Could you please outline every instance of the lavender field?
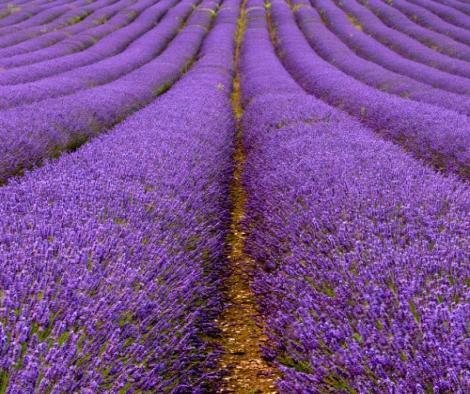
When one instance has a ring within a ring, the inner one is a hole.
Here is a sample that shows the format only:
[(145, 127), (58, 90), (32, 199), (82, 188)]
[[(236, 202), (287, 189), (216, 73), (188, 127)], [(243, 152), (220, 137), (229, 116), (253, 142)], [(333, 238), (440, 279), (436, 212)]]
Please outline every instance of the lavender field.
[(470, 394), (470, 0), (0, 0), (0, 394), (143, 393), (340, 394)]

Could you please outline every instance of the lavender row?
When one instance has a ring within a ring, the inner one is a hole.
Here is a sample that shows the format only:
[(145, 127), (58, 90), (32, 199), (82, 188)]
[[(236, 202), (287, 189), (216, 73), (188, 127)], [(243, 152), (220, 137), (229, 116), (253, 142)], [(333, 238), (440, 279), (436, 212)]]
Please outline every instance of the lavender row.
[(468, 29), (470, 20), (469, 16), (462, 13), (457, 10), (438, 3), (433, 1), (413, 0), (406, 0), (420, 6), (432, 12), (437, 15), (441, 18), (455, 25), (463, 28)]
[(446, 55), (468, 61), (470, 60), (470, 47), (454, 40), (446, 36), (420, 26), (410, 20), (396, 9), (381, 0), (358, 0), (362, 5), (368, 8), (384, 23), (389, 27), (412, 37), (433, 50)]
[(465, 14), (470, 15), (470, 5), (460, 1), (450, 0), (434, 0), (437, 2), (460, 11)]
[(183, 29), (163, 52), (156, 58), (143, 66), (108, 84), (78, 92), (68, 96), (44, 100), (40, 102), (14, 108), (0, 112), (0, 129), (3, 137), (0, 144), (0, 179), (5, 180), (10, 176), (40, 162), (45, 158), (58, 155), (64, 150), (74, 149), (91, 137), (114, 125), (165, 91), (187, 70), (194, 58), (215, 14), (215, 6), (210, 0), (206, 0), (194, 11)]
[[(30, 18), (36, 15), (45, 10), (45, 5), (40, 2), (29, 2), (25, 5), (20, 2), (8, 2), (7, 4), (3, 4), (1, 8), (0, 15), (0, 28), (26, 22)], [(57, 0), (56, 3), (58, 2), (63, 3), (63, 1)], [(49, 7), (53, 5), (54, 4), (49, 4)]]
[(15, 52), (15, 55), (0, 60), (0, 66), (7, 69), (31, 64), (41, 62), (79, 52), (94, 46), (100, 40), (133, 22), (138, 15), (157, 2), (154, 0), (143, 0), (136, 2), (133, 0), (124, 0), (119, 2), (117, 6), (112, 6), (113, 10), (106, 10), (97, 13), (91, 20), (86, 19), (82, 22), (72, 26), (74, 28), (73, 35), (69, 29), (51, 33), (58, 41), (53, 40), (49, 42), (50, 35), (46, 34), (34, 39), (13, 47), (7, 48), (11, 52)]
[(43, 79), (34, 82), (3, 87), (0, 93), (0, 108), (4, 109), (51, 98), (71, 94), (77, 91), (109, 83), (131, 72), (156, 58), (169, 44), (183, 24), (197, 3), (195, 0), (180, 1), (175, 8), (169, 10), (166, 15), (164, 11), (176, 1), (172, 0), (163, 0), (158, 3), (161, 7), (161, 15), (165, 14), (157, 26), (129, 45), (123, 52), (93, 64), (75, 69), (56, 76)]
[(403, 0), (394, 0), (390, 5), (401, 11), (405, 15), (416, 23), (421, 25), (429, 29), (446, 35), (458, 41), (468, 45), (470, 44), (470, 31), (447, 22), (431, 12), (421, 7)]
[(345, 73), (361, 81), (382, 91), (410, 99), (435, 105), (465, 114), (470, 116), (470, 98), (453, 93), (437, 89), (408, 77), (388, 70), (375, 63), (367, 61), (356, 54), (323, 24), (321, 17), (318, 13), (309, 3), (305, 3), (301, 0), (293, 0), (292, 4), (298, 24), (312, 48), (324, 59)]
[(74, 36), (84, 32), (98, 28), (97, 33), (97, 39), (99, 39), (100, 26), (104, 23), (118, 11), (123, 9), (125, 5), (131, 6), (134, 0), (114, 1), (105, 0), (96, 2), (92, 5), (79, 5), (76, 9), (75, 7), (61, 18), (63, 22), (57, 27), (50, 29), (38, 27), (36, 32), (26, 33), (24, 30), (0, 37), (6, 43), (5, 47), (0, 48), (0, 57), (9, 59), (1, 59), (3, 68), (13, 67), (22, 64), (21, 61), (30, 52), (36, 51), (59, 44), (63, 41), (73, 39)]
[(458, 113), (431, 105), (408, 100), (381, 92), (354, 79), (329, 64), (314, 52), (300, 31), (288, 6), (284, 3), (276, 2), (272, 12), (284, 65), (297, 81), (309, 92), (328, 103), (346, 111), (358, 118), (365, 124), (384, 137), (402, 145), (407, 151), (446, 172), (458, 173), (465, 178), (470, 177), (470, 118)]
[(166, 1), (159, 2), (151, 6), (147, 9), (143, 9), (153, 2), (150, 0), (139, 3), (142, 8), (135, 11), (140, 14), (131, 22), (127, 25), (111, 33), (87, 49), (58, 58), (35, 63), (12, 69), (0, 73), (0, 85), (8, 85), (24, 83), (33, 81), (51, 76), (55, 76), (66, 71), (100, 61), (108, 57), (116, 55), (124, 50), (136, 40), (150, 30), (159, 22), (166, 11), (169, 3)]
[[(128, 20), (134, 18), (129, 13), (133, 8), (134, 0), (124, 0), (112, 5), (101, 4), (101, 7), (96, 4), (96, 8), (92, 13), (88, 8), (86, 17), (81, 22), (75, 23), (64, 29), (55, 30), (2, 49), (0, 49), (0, 66), (4, 69), (19, 66), (50, 57), (55, 56), (60, 56), (74, 50), (75, 51), (82, 50), (98, 41), (101, 37), (118, 28), (119, 24), (124, 25)], [(62, 47), (62, 52), (57, 50)]]
[(23, 27), (13, 26), (9, 28), (0, 29), (0, 33), (4, 33), (0, 37), (0, 48), (2, 48), (22, 42), (31, 39), (31, 37), (44, 34), (57, 28), (60, 29), (66, 27), (72, 22), (88, 16), (90, 6), (85, 0), (81, 0), (74, 3), (74, 7), (66, 5), (54, 7), (46, 11), (42, 17), (38, 22), (43, 22), (39, 26)]
[[(260, 264), (254, 287), (267, 321), (267, 333), (270, 339), (266, 355), (276, 362), (284, 375), (278, 385), (282, 393), (347, 392), (351, 393), (374, 392), (388, 393), (403, 392), (465, 393), (470, 387), (468, 335), (466, 325), (470, 317), (468, 280), (470, 276), (468, 231), (470, 227), (470, 188), (453, 177), (442, 177), (408, 156), (396, 146), (381, 139), (341, 112), (302, 92), (279, 62), (269, 41), (266, 23), (262, 22), (262, 1), (248, 2), (248, 23), (242, 51), (242, 87), (247, 105), (242, 123), (246, 156), (244, 183), (249, 197), (246, 224), (248, 253)], [(277, 12), (277, 2), (272, 2), (272, 11)]]
[(221, 309), (219, 283), (223, 268), (223, 244), (230, 218), (228, 197), (234, 124), (230, 103), (233, 45), (239, 3), (229, 0), (220, 9), (218, 21), (203, 46), (200, 58), (191, 71), (166, 94), (108, 134), (95, 140), (76, 153), (68, 155), (1, 189), (2, 235), (0, 258), (4, 267), (0, 275), (4, 290), (0, 312), (2, 347), (2, 371), (8, 382), (7, 393), (60, 391), (87, 393), (124, 392), (193, 393), (213, 392), (217, 374), (214, 370), (217, 352), (204, 338), (214, 330), (213, 319)]
[(468, 78), (470, 78), (469, 63), (455, 58), (451, 58), (432, 49), (426, 46), (404, 34), (399, 31), (389, 28), (372, 12), (368, 9), (358, 4), (355, 0), (350, 2), (343, 2), (336, 0), (347, 14), (360, 24), (360, 28), (370, 36), (400, 55), (413, 61), (421, 63), (433, 68), (449, 73)]
[(346, 14), (337, 7), (331, 1), (325, 0), (311, 0), (315, 7), (320, 14), (330, 30), (334, 32), (337, 36), (359, 55), (367, 60), (378, 64), (394, 72), (405, 75), (422, 82), (441, 89), (456, 93), (465, 94), (470, 94), (470, 81), (466, 78), (461, 77), (447, 73), (420, 63), (415, 62), (401, 56), (384, 45), (381, 44), (358, 28), (354, 27), (353, 23), (345, 23), (346, 18)]
[[(6, 17), (0, 21), (0, 34), (17, 31), (20, 29), (49, 22), (49, 21), (55, 17), (53, 15), (51, 19), (51, 11), (55, 12), (56, 7), (65, 12), (64, 6), (68, 3), (72, 4), (76, 2), (76, 0), (68, 1), (64, 2), (63, 0), (58, 0), (45, 4), (39, 4), (39, 7), (28, 10), (29, 7), (21, 4), (9, 3), (12, 5), (7, 5), (6, 11), (11, 17)], [(20, 12), (28, 17), (23, 20), (16, 21), (15, 15)]]

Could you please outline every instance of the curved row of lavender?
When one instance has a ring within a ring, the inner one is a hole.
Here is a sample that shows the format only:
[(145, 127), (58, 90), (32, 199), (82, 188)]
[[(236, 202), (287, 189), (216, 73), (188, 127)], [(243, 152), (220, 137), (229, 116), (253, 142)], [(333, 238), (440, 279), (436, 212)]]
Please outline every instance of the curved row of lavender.
[(470, 4), (463, 2), (459, 0), (438, 0), (435, 2), (451, 7), (468, 15), (470, 15)]
[(15, 1), (14, 3), (10, 2), (2, 2), (2, 6), (0, 8), (0, 28), (12, 25), (22, 26), (29, 22), (27, 21), (44, 11), (46, 9), (52, 7), (55, 3), (64, 4), (64, 0), (48, 1)]
[(0, 382), (7, 393), (47, 392), (114, 393), (199, 393), (212, 392), (219, 375), (214, 369), (217, 352), (205, 339), (213, 330), (213, 319), (221, 309), (219, 281), (224, 269), (223, 245), (230, 219), (228, 196), (232, 162), (234, 122), (230, 100), (233, 69), (234, 36), (240, 2), (234, 0), (224, 2), (193, 68), (164, 95), (104, 136), (97, 138), (75, 153), (66, 155), (0, 189), (0, 281), (3, 290), (0, 299)]
[(396, 8), (414, 22), (427, 28), (428, 29), (444, 34), (458, 41), (468, 45), (470, 42), (470, 31), (447, 22), (431, 12), (417, 5), (410, 3), (405, 0), (393, 0), (390, 4), (392, 7)]
[(276, 2), (276, 6), (273, 10), (273, 17), (278, 39), (278, 48), (284, 65), (303, 88), (321, 99), (350, 113), (381, 135), (401, 145), (412, 154), (424, 160), (443, 171), (458, 174), (465, 178), (470, 177), (470, 121), (468, 117), (443, 108), (398, 97), (379, 91), (360, 82), (332, 66), (313, 51), (295, 22), (294, 16), (286, 3)]
[(386, 46), (380, 43), (359, 29), (354, 27), (352, 23), (344, 23), (346, 17), (345, 13), (328, 0), (311, 0), (317, 10), (322, 16), (329, 29), (333, 31), (342, 40), (360, 56), (367, 60), (372, 61), (392, 71), (406, 75), (412, 78), (435, 87), (452, 92), (463, 94), (470, 94), (470, 83), (468, 79), (450, 74), (423, 64), (408, 59), (401, 56)]
[(2, 0), (0, 25), (2, 27), (10, 25), (16, 25), (21, 26), (30, 23), (29, 19), (36, 16), (47, 9), (60, 4), (66, 4), (73, 3), (74, 0), (18, 0), (12, 1)]
[[(131, 0), (121, 0), (119, 1), (103, 2), (98, 8), (99, 0), (93, 3), (94, 12), (89, 12), (81, 18), (80, 17), (74, 18), (67, 22), (63, 28), (55, 28), (50, 31), (43, 31), (44, 34), (37, 36), (33, 35), (27, 40), (20, 43), (0, 50), (0, 55), (3, 57), (1, 66), (6, 69), (25, 65), (42, 60), (41, 56), (45, 56), (47, 54), (50, 58), (62, 55), (58, 48), (64, 51), (64, 55), (72, 51), (81, 51), (110, 34), (115, 30), (119, 28), (119, 24), (125, 25), (125, 22), (132, 22), (140, 12), (146, 8), (141, 5), (146, 2)], [(147, 2), (147, 7), (153, 4), (151, 2)], [(88, 41), (85, 40), (86, 36), (88, 36)], [(92, 43), (88, 42), (92, 39)]]
[[(264, 17), (261, 0), (249, 0), (248, 5), (248, 25), (242, 48), (241, 85), (246, 106), (242, 123), (246, 156), (244, 181), (248, 196), (246, 228), (248, 232), (247, 250), (260, 264), (254, 287), (267, 321), (266, 329), (270, 340), (266, 354), (280, 367), (283, 376), (278, 384), (282, 393), (369, 393), (464, 393), (470, 390), (470, 353), (467, 330), (470, 317), (469, 265), (470, 187), (456, 178), (439, 175), (343, 113), (306, 94), (293, 80), (274, 53)], [(275, 1), (270, 4), (279, 24), (288, 20), (289, 9)]]
[(4, 34), (0, 35), (0, 48), (4, 48), (28, 40), (32, 37), (46, 34), (54, 29), (61, 29), (78, 20), (79, 22), (82, 18), (86, 18), (92, 11), (91, 7), (86, 0), (82, 0), (75, 2), (74, 7), (68, 6), (57, 7), (58, 9), (53, 8), (47, 11), (41, 20), (46, 18), (46, 16), (52, 20), (48, 23), (21, 29), (17, 31), (15, 27), (2, 29)]
[(69, 27), (65, 29), (55, 30), (50, 33), (43, 34), (37, 38), (30, 39), (17, 45), (11, 46), (0, 50), (0, 67), (6, 69), (29, 64), (65, 55), (75, 52), (81, 51), (91, 46), (104, 37), (132, 21), (144, 7), (135, 6), (135, 0), (124, 0), (110, 6), (105, 6), (90, 14), (81, 22), (74, 23)]
[[(29, 83), (4, 86), (0, 92), (0, 110), (65, 95), (69, 95), (78, 91), (109, 83), (135, 70), (154, 59), (168, 46), (197, 4), (197, 0), (183, 0), (178, 3), (174, 0), (163, 0), (158, 3), (159, 15), (160, 19), (157, 25), (132, 42), (120, 53), (89, 65), (81, 67), (53, 76)], [(176, 3), (175, 7), (171, 8)]]
[[(382, 67), (359, 56), (326, 27), (317, 11), (307, 2), (293, 0), (292, 7), (298, 24), (312, 48), (324, 59), (345, 73), (379, 90), (413, 100), (436, 105), (465, 114), (470, 116), (470, 97), (468, 97), (436, 88)], [(345, 17), (342, 23), (348, 23)]]
[(388, 27), (371, 11), (365, 7), (360, 5), (355, 1), (328, 0), (328, 2), (337, 2), (342, 9), (359, 24), (361, 29), (375, 39), (403, 57), (426, 65), (457, 76), (470, 77), (469, 63), (463, 60), (450, 57), (432, 49), (401, 32)]
[(168, 9), (168, 4), (174, 4), (176, 0), (172, 1), (160, 1), (153, 5), (151, 0), (139, 1), (139, 9), (134, 9), (138, 15), (127, 25), (117, 30), (102, 38), (95, 44), (81, 51), (53, 59), (41, 61), (19, 67), (6, 70), (0, 74), (0, 85), (10, 85), (30, 82), (51, 76), (55, 76), (66, 71), (100, 61), (108, 57), (116, 55), (124, 50), (136, 40), (157, 25)]
[(464, 60), (470, 61), (470, 47), (454, 40), (444, 35), (422, 27), (409, 19), (392, 6), (393, 1), (389, 4), (379, 0), (358, 0), (359, 3), (368, 8), (387, 26), (406, 34), (434, 50), (444, 54)]
[[(8, 13), (5, 18), (1, 20), (0, 29), (0, 34), (15, 32), (27, 28), (44, 24), (51, 22), (68, 10), (70, 10), (70, 7), (79, 2), (81, 0), (72, 0), (68, 1), (56, 0), (48, 3), (43, 1), (38, 7), (31, 10), (28, 9), (28, 5), (23, 5), (17, 2), (8, 4), (5, 11)], [(27, 17), (17, 22), (16, 14), (21, 11)]]
[[(51, 43), (54, 43), (54, 32), (66, 31), (72, 29), (70, 35), (81, 26), (75, 28), (75, 24), (83, 25), (84, 22), (90, 24), (90, 20), (94, 17), (95, 13), (105, 11), (107, 7), (111, 7), (119, 5), (120, 1), (116, 0), (96, 0), (93, 2), (80, 0), (76, 0), (68, 4), (62, 0), (55, 8), (51, 4), (43, 11), (45, 11), (41, 18), (37, 15), (26, 22), (10, 25), (0, 28), (0, 38), (3, 44), (1, 50), (3, 51), (9, 47), (13, 47), (25, 41), (35, 40), (41, 36), (51, 36)], [(35, 19), (39, 19), (34, 24), (28, 25), (28, 22), (32, 23)]]
[(469, 24), (470, 20), (469, 16), (463, 13), (458, 10), (435, 1), (433, 0), (429, 1), (425, 0), (406, 0), (412, 3), (420, 6), (432, 12), (437, 15), (441, 18), (457, 26), (467, 29), (469, 29)]
[[(181, 31), (157, 57), (140, 67), (108, 84), (84, 90), (62, 97), (48, 99), (35, 103), (14, 108), (0, 112), (0, 127), (3, 137), (0, 141), (0, 181), (4, 181), (27, 168), (39, 163), (45, 158), (59, 155), (62, 151), (75, 149), (85, 141), (117, 123), (162, 93), (185, 72), (194, 59), (212, 21), (215, 7), (211, 0), (205, 0), (192, 13)], [(179, 9), (180, 17), (184, 17), (188, 12), (184, 9)], [(121, 61), (115, 67), (127, 67)], [(165, 27), (172, 31), (174, 27), (170, 24)]]

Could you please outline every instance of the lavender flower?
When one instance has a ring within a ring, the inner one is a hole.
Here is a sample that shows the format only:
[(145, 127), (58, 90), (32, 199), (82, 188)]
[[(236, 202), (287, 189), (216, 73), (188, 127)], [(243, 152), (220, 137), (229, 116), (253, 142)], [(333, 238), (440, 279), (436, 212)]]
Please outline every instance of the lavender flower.
[[(233, 66), (234, 39), (239, 3), (231, 0), (223, 4), (191, 70), (164, 95), (125, 121), (108, 134), (95, 139), (78, 151), (51, 162), (0, 189), (0, 209), (3, 213), (0, 225), (1, 294), (0, 313), (0, 370), (8, 393), (31, 392), (122, 392), (143, 391), (177, 393), (189, 391), (199, 393), (215, 390), (219, 375), (215, 369), (217, 352), (207, 339), (214, 331), (214, 319), (221, 307), (220, 279), (224, 271), (223, 245), (230, 219), (228, 200), (234, 123), (230, 100)], [(205, 22), (202, 9), (193, 17), (200, 22)]]
[[(267, 330), (270, 340), (266, 355), (276, 362), (284, 374), (279, 385), (282, 392), (316, 393), (321, 392), (454, 392), (463, 393), (470, 390), (468, 328), (470, 317), (468, 279), (470, 275), (469, 265), (470, 191), (468, 185), (455, 177), (439, 175), (342, 112), (303, 92), (283, 67), (272, 48), (261, 2), (254, 0), (248, 3), (248, 21), (242, 54), (242, 86), (246, 108), (243, 122), (244, 140), (247, 157), (244, 180), (249, 198), (246, 226), (249, 253), (260, 263), (254, 287), (267, 320)], [(289, 9), (280, 2), (272, 2), (270, 8), (283, 49), (285, 44), (284, 27), (292, 23)]]

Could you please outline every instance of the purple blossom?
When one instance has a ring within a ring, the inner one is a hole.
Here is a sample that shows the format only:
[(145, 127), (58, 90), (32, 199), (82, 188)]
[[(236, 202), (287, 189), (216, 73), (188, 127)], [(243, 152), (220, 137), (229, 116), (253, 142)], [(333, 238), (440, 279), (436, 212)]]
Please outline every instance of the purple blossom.
[[(240, 232), (246, 233), (245, 252), (255, 262), (252, 286), (269, 340), (263, 344), (263, 355), (279, 369), (278, 389), (283, 393), (466, 393), (470, 391), (470, 193), (469, 80), (470, 6), (459, 0), (291, 0), (221, 0), (17, 0), (0, 2), (0, 344), (0, 393), (216, 393), (222, 382), (218, 322), (226, 303), (227, 240), (233, 225), (232, 183), (239, 170), (246, 198)], [(238, 115), (238, 92), (244, 112), (239, 124), (234, 118), (234, 107)], [(242, 141), (242, 156), (234, 147)]]
[[(0, 258), (3, 269), (0, 274), (2, 294), (0, 308), (2, 351), (0, 359), (2, 378), (8, 381), (8, 393), (41, 392), (110, 392), (144, 390), (155, 392), (208, 392), (217, 384), (219, 375), (214, 369), (217, 350), (203, 338), (216, 332), (213, 320), (221, 308), (220, 278), (224, 275), (224, 242), (230, 218), (228, 201), (234, 123), (230, 101), (233, 66), (234, 38), (240, 3), (233, 1), (219, 6), (209, 1), (193, 12), (193, 23), (212, 25), (211, 9), (219, 14), (198, 53), (198, 59), (188, 73), (167, 92), (104, 136), (95, 139), (81, 149), (14, 180), (0, 190), (1, 229)], [(189, 23), (185, 43), (194, 47), (194, 38), (203, 34)]]
[[(243, 127), (247, 157), (244, 180), (249, 197), (246, 227), (249, 232), (248, 251), (260, 264), (254, 286), (267, 322), (270, 347), (266, 354), (276, 361), (283, 374), (279, 386), (282, 392), (316, 393), (325, 391), (344, 392), (466, 392), (470, 388), (469, 371), (468, 322), (470, 317), (468, 284), (470, 247), (468, 236), (470, 225), (470, 191), (467, 184), (453, 176), (445, 177), (435, 172), (345, 114), (304, 92), (282, 65), (272, 46), (261, 2), (255, 0), (248, 3), (248, 24), (242, 51), (242, 88), (246, 105)], [(296, 71), (291, 57), (307, 53), (298, 46), (286, 53), (287, 46), (300, 40), (291, 27), (295, 22), (283, 2), (275, 1), (269, 7), (276, 31), (282, 60), (289, 65), (288, 71)]]

